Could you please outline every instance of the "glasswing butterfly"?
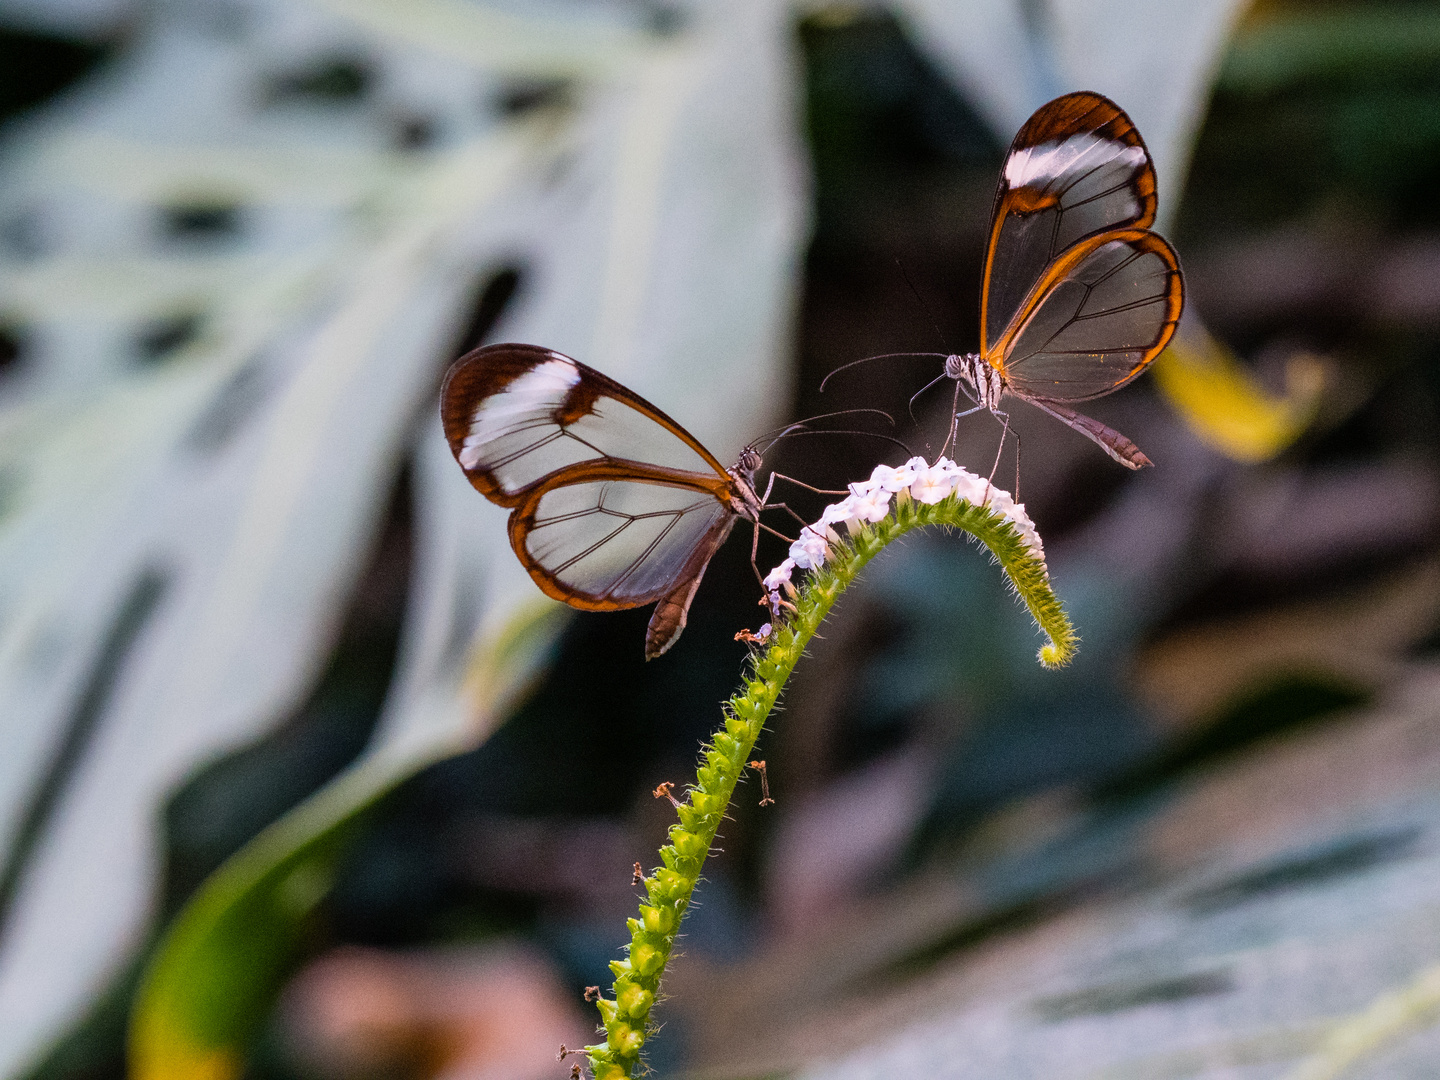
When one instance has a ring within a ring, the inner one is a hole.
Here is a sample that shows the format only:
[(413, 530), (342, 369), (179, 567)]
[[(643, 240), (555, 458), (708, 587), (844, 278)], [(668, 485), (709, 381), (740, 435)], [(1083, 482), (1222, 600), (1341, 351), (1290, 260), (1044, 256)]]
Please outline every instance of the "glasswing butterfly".
[(441, 390), (441, 417), (450, 448), (473, 486), (494, 503), (511, 510), (507, 528), (512, 547), (533, 580), (549, 596), (582, 610), (611, 611), (658, 603), (647, 630), (644, 654), (648, 660), (665, 653), (683, 631), (691, 602), (712, 557), (741, 517), (759, 527), (760, 511), (770, 508), (754, 486), (762, 458), (753, 446), (746, 447), (733, 467), (726, 469), (702, 444), (662, 411), (612, 379), (558, 352), (527, 344), (498, 344), (478, 348), (455, 361)]
[[(1067, 406), (1114, 392), (1138, 376), (1161, 353), (1176, 329), (1183, 304), (1183, 283), (1177, 256), (1167, 242), (1151, 230), (1157, 207), (1155, 170), (1142, 138), (1124, 111), (1099, 93), (1079, 92), (1058, 97), (1036, 111), (1016, 135), (1004, 161), (994, 205), (983, 269), (980, 321), (981, 353), (946, 356), (944, 374), (957, 382), (949, 444), (959, 417), (985, 409), (1000, 418), (1009, 432), (1009, 417), (998, 408), (1005, 394), (1028, 402), (1099, 444), (1113, 459), (1134, 470), (1153, 464), (1131, 439)], [(976, 406), (963, 414), (957, 410), (962, 390)]]

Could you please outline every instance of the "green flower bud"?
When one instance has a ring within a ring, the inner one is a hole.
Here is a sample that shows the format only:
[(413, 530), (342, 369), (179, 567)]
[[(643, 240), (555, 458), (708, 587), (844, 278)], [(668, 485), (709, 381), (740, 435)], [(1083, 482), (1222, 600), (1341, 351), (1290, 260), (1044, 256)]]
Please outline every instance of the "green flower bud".
[(682, 830), (677, 826), (670, 832), (673, 845), (681, 856), (690, 859), (697, 859), (702, 857), (707, 853), (709, 845), (702, 837), (690, 832)]
[(667, 934), (676, 926), (676, 914), (673, 908), (644, 905), (640, 908), (641, 916), (641, 923), (646, 931), (653, 934)]
[(653, 1003), (653, 994), (636, 984), (632, 983), (621, 989), (617, 996), (617, 1004), (624, 1013), (635, 1019), (642, 1019), (649, 1011)]
[(643, 944), (635, 948), (632, 948), (631, 957), (632, 966), (642, 975), (650, 975), (660, 970), (664, 962), (664, 955), (660, 950), (649, 944)]
[(696, 809), (708, 814), (723, 811), (725, 800), (717, 794), (710, 794), (704, 791), (693, 793), (692, 802)]
[(682, 804), (677, 813), (681, 824), (688, 832), (699, 832), (703, 827), (706, 815), (689, 805)]

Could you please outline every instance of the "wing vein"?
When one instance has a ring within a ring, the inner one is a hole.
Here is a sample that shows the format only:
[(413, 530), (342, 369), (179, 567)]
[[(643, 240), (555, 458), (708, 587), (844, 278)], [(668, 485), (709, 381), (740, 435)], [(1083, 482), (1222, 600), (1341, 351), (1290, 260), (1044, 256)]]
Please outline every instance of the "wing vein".
[(663, 528), (641, 554), (637, 556), (613, 583), (606, 589), (605, 596), (610, 597), (633, 575), (678, 524), (681, 519), (691, 508), (687, 508), (673, 514), (671, 522)]

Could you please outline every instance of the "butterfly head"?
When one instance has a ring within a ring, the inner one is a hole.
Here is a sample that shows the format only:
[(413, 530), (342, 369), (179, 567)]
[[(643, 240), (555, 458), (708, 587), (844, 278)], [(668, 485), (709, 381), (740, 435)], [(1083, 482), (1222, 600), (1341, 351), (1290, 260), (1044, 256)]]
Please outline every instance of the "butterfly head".
[(740, 476), (753, 484), (754, 477), (762, 463), (762, 455), (754, 445), (748, 445), (742, 450), (736, 463), (735, 470)]
[(738, 489), (738, 499), (732, 496), (732, 504), (738, 512), (747, 517), (757, 516), (761, 502), (755, 491), (756, 475), (763, 461), (760, 451), (753, 445), (747, 445), (741, 452), (734, 466), (728, 470)]

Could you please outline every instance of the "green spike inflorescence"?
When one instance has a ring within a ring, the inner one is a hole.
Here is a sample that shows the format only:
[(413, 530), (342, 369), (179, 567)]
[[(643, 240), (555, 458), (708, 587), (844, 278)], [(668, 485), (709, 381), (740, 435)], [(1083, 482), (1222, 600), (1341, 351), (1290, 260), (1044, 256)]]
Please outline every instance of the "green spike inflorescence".
[(585, 1048), (596, 1080), (631, 1078), (652, 1025), (651, 1011), (684, 914), (719, 826), (757, 740), (785, 682), (834, 603), (870, 560), (892, 541), (918, 527), (939, 526), (960, 529), (989, 548), (1048, 641), (1038, 656), (1047, 668), (1060, 668), (1072, 658), (1079, 640), (1050, 584), (1045, 564), (1002, 513), (952, 497), (932, 505), (918, 503), (901, 492), (886, 519), (854, 530), (847, 542), (832, 543), (828, 560), (799, 586), (789, 617), (775, 625), (767, 647), (751, 656), (743, 689), (725, 704), (723, 726), (703, 750), (695, 781), (678, 807), (678, 821), (659, 853), (662, 864), (642, 880), (648, 898), (628, 924), (631, 936), (627, 958), (610, 963), (615, 976), (611, 995), (598, 1000), (606, 1040)]

